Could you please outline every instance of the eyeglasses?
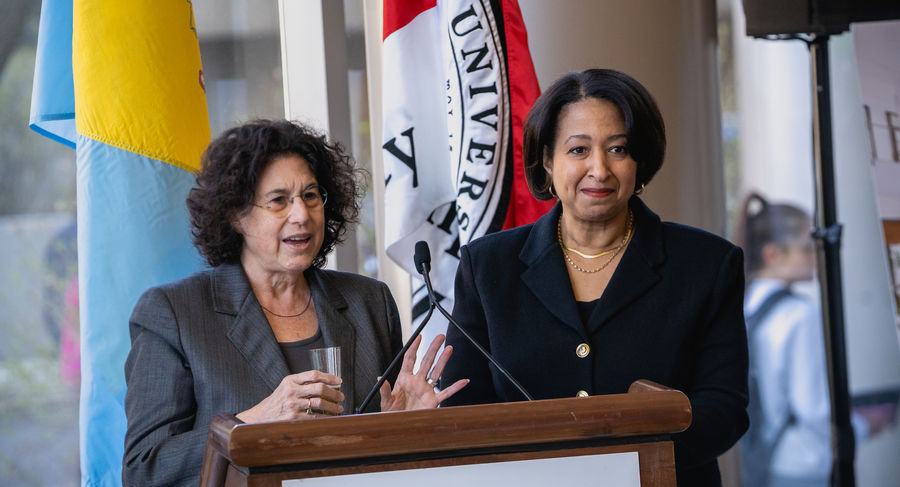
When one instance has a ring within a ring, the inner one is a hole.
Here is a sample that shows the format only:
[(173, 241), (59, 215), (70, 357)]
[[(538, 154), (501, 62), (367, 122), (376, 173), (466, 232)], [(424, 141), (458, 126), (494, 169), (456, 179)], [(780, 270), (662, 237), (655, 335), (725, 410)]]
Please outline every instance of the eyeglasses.
[(263, 204), (257, 204), (253, 203), (253, 206), (265, 209), (277, 216), (284, 216), (293, 205), (295, 199), (299, 198), (307, 208), (312, 210), (322, 208), (327, 200), (327, 194), (325, 190), (319, 186), (310, 186), (296, 196), (278, 195), (274, 196)]

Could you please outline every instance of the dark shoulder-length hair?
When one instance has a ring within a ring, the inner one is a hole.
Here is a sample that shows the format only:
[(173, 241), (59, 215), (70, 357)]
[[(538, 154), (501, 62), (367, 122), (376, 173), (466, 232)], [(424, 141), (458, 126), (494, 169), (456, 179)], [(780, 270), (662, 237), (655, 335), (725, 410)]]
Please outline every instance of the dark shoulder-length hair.
[(357, 222), (360, 207), (359, 200), (365, 189), (364, 171), (357, 168), (351, 156), (346, 153), (342, 145), (327, 138), (312, 128), (297, 122), (259, 119), (227, 130), (211, 142), (202, 156), (201, 169), (187, 199), (187, 204), (190, 214), (194, 244), (212, 267), (230, 263), (239, 263), (244, 238), (231, 224), (249, 210), (256, 199), (255, 190), (262, 172), (276, 158), (288, 155), (298, 155), (307, 162), (318, 183), (328, 193), (325, 208), (325, 233), (322, 246), (312, 263), (316, 268), (324, 265), (327, 256), (338, 243), (342, 242), (349, 225)]
[(664, 122), (654, 99), (642, 85), (625, 73), (607, 69), (589, 69), (564, 75), (543, 92), (533, 105), (524, 124), (523, 156), (526, 179), (531, 193), (539, 200), (551, 199), (550, 188), (551, 182), (544, 167), (544, 158), (552, 156), (560, 113), (566, 105), (588, 98), (606, 100), (618, 107), (624, 119), (629, 153), (637, 165), (635, 191), (649, 182), (661, 166), (664, 158), (666, 142)]

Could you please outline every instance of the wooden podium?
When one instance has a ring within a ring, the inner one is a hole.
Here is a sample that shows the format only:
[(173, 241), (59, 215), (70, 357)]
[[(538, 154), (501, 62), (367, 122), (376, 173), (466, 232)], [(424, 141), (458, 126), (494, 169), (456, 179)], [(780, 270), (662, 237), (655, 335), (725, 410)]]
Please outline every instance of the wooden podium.
[(217, 415), (210, 426), (200, 483), (201, 487), (224, 486), (280, 486), (283, 481), (376, 472), (627, 452), (637, 452), (641, 487), (675, 486), (674, 452), (670, 435), (685, 430), (691, 422), (690, 403), (684, 394), (648, 381), (636, 381), (626, 394), (467, 406), (422, 410), (328, 417), (319, 419), (251, 424), (244, 424), (231, 415)]

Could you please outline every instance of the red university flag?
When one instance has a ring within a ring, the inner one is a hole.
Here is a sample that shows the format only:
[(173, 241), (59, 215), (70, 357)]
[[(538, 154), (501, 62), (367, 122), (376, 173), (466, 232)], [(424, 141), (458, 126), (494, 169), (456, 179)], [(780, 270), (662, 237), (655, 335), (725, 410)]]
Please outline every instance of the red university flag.
[[(527, 44), (527, 36), (517, 0), (498, 0), (474, 2), (423, 0), (384, 0), (383, 85), (386, 245), (388, 255), (413, 276), (417, 275), (412, 262), (414, 243), (425, 239), (432, 250), (433, 285), (443, 306), (451, 308), (459, 248), (482, 235), (532, 222), (548, 210), (552, 203), (536, 201), (527, 189), (522, 162), (522, 123), (540, 91)], [(427, 291), (416, 276), (413, 287), (414, 321), (421, 318), (428, 307)], [(446, 329), (446, 321), (433, 323), (424, 333), (427, 340)]]

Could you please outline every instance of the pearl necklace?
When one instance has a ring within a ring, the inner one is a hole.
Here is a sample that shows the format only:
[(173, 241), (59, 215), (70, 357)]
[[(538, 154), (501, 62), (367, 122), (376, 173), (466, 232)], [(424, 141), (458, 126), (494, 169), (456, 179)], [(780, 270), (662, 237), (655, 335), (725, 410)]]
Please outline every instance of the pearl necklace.
[[(587, 256), (576, 250), (566, 247), (563, 242), (561, 230), (561, 217), (558, 222), (557, 231), (558, 242), (560, 246), (566, 261), (576, 270), (585, 273), (596, 273), (601, 271), (611, 264), (612, 262), (624, 248), (632, 235), (633, 231), (633, 214), (629, 209), (626, 224), (625, 233), (621, 242), (616, 248), (608, 250), (592, 256)], [(573, 261), (569, 255), (569, 251), (589, 259), (612, 253), (609, 259), (595, 269), (585, 269), (579, 266)]]

